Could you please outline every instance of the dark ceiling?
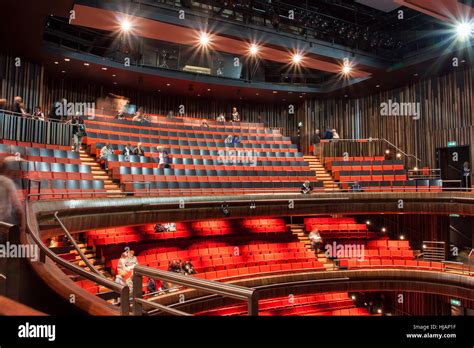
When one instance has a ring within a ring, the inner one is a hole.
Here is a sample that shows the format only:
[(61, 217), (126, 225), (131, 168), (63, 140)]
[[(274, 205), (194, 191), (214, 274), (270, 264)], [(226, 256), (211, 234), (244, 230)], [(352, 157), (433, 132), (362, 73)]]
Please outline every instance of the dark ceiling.
[[(256, 25), (263, 25), (276, 30), (274, 13), (278, 13), (278, 31), (296, 30), (310, 39), (327, 41), (364, 51), (386, 59), (403, 61), (406, 55), (411, 54), (413, 48), (430, 47), (434, 39), (422, 34), (427, 31), (439, 29), (443, 26), (442, 22), (408, 8), (403, 8), (409, 21), (401, 25), (396, 16), (396, 11), (386, 12), (365, 5), (353, 0), (344, 1), (340, 0), (300, 1), (294, 0), (272, 1), (272, 8), (263, 13), (255, 10), (268, 0), (256, 1), (246, 1), (216, 0), (214, 1), (192, 1), (193, 10), (207, 12), (212, 18), (218, 16), (230, 21), (250, 21)], [(136, 88), (158, 93), (181, 94), (206, 97), (281, 102), (299, 101), (312, 96), (310, 94), (279, 92), (255, 88), (239, 88), (160, 77), (120, 69), (97, 72), (100, 67), (92, 65), (85, 67), (82, 61), (73, 59), (68, 66), (60, 54), (53, 55), (42, 50), (47, 19), (51, 16), (66, 18), (74, 4), (74, 0), (2, 0), (0, 16), (0, 51), (13, 56), (19, 56), (31, 61), (44, 65), (47, 72), (61, 78), (82, 79), (104, 84), (114, 88)], [(367, 81), (320, 96), (336, 96), (359, 97), (380, 90), (392, 89), (417, 80), (454, 69), (450, 63), (451, 51), (445, 57), (435, 56), (409, 65), (400, 69), (384, 69), (375, 74)], [(472, 47), (455, 52), (460, 59), (462, 68), (472, 64)], [(287, 8), (298, 8), (298, 24), (287, 25), (284, 14)], [(249, 8), (241, 5), (252, 2), (257, 7), (252, 7), (252, 13), (265, 18), (265, 24), (244, 14)], [(178, 1), (170, 0), (140, 0), (174, 8)], [(186, 1), (181, 1), (183, 7), (191, 4)], [(394, 45), (386, 45), (387, 40), (394, 41)], [(130, 0), (133, 4), (139, 0)]]

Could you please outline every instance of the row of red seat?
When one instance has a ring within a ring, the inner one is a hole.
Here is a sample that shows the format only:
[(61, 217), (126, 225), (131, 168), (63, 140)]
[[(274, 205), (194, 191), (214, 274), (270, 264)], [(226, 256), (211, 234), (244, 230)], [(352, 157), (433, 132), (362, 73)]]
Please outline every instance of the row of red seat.
[(71, 150), (71, 147), (69, 146), (56, 145), (46, 144), (35, 143), (25, 142), (13, 140), (4, 139), (0, 139), (0, 143), (2, 143), (8, 145), (22, 146), (26, 147), (43, 148), (50, 149), (55, 150), (53, 149), (62, 150)]
[[(279, 297), (268, 299), (263, 299), (259, 301), (259, 315), (266, 315), (261, 312), (281, 309), (288, 307), (297, 308), (295, 307), (311, 304), (323, 303), (327, 304), (350, 300), (347, 293), (318, 293), (320, 294), (299, 295), (295, 295), (283, 297)], [(247, 306), (244, 302), (240, 304), (230, 305), (197, 313), (197, 315), (214, 316), (241, 315), (245, 315), (247, 312)], [(351, 301), (349, 305), (353, 305)]]

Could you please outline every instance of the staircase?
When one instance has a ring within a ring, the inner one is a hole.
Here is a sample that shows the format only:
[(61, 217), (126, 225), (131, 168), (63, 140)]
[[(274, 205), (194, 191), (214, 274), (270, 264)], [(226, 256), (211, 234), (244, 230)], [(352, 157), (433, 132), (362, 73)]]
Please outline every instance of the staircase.
[[(63, 246), (54, 251), (60, 256), (66, 260), (90, 272), (91, 271), (89, 268), (81, 258), (79, 254), (68, 241), (68, 245)], [(107, 277), (110, 277), (110, 274), (105, 270), (105, 266), (101, 260), (97, 256), (94, 249), (88, 246), (84, 243), (78, 241), (78, 245), (80, 249), (91, 263), (95, 266), (96, 269)], [(80, 276), (76, 274), (69, 271), (68, 269), (61, 267), (66, 274), (74, 281), (80, 279)]]
[(100, 180), (104, 182), (104, 188), (106, 189), (108, 197), (122, 197), (124, 196), (119, 186), (115, 183), (114, 183), (112, 179), (107, 172), (100, 167), (95, 158), (90, 155), (81, 147), (80, 152), (80, 156), (81, 164), (91, 166), (91, 172), (95, 180)]
[[(292, 234), (296, 236), (300, 242), (304, 243), (306, 250), (314, 253), (311, 244), (308, 234), (304, 230), (304, 225), (300, 224), (291, 224), (287, 226), (289, 226), (291, 230)], [(317, 256), (317, 261), (322, 262), (327, 270), (334, 270), (335, 266), (334, 262), (330, 260), (326, 257), (325, 253), (320, 251)]]
[(323, 165), (317, 156), (303, 156), (304, 160), (309, 163), (310, 169), (315, 172), (315, 175), (318, 181), (322, 181), (324, 186), (324, 190), (329, 192), (334, 191), (339, 191), (339, 188), (337, 184), (333, 179), (331, 175), (327, 172)]

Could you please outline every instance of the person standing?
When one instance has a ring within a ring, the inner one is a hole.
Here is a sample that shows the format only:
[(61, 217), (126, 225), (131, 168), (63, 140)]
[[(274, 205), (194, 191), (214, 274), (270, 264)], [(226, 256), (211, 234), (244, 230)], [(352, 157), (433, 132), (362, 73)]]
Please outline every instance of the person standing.
[(318, 155), (321, 140), (320, 135), (320, 130), (318, 129), (316, 129), (314, 134), (313, 135), (313, 140), (312, 138), (313, 146), (313, 155), (316, 156)]
[(78, 152), (80, 151), (80, 149), (82, 142), (83, 137), (86, 135), (85, 128), (85, 126), (80, 116), (73, 116), (73, 117), (68, 123), (72, 125), (73, 129), (73, 151)]
[(232, 122), (240, 122), (240, 116), (238, 112), (236, 107), (233, 107), (232, 109), (231, 118)]
[(470, 163), (467, 161), (466, 160), (463, 164), (462, 175), (462, 180), (461, 187), (463, 187), (466, 191), (470, 191), (471, 189), (471, 172)]

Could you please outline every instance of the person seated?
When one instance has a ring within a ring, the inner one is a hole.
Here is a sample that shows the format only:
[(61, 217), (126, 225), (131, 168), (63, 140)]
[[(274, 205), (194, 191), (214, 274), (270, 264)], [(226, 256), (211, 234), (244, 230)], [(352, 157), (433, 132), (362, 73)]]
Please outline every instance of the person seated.
[(232, 141), (233, 144), (237, 144), (241, 142), (239, 137), (236, 135), (234, 135)]
[(184, 261), (181, 267), (185, 275), (191, 275), (196, 274), (195, 268), (194, 267), (190, 260)]
[(320, 250), (322, 243), (322, 239), (321, 237), (318, 228), (310, 233), (308, 237), (309, 237), (312, 249), (315, 252), (316, 258), (319, 250)]
[(133, 150), (133, 154), (137, 156), (145, 156), (145, 153), (142, 146), (142, 142), (138, 143), (136, 148)]
[(129, 156), (133, 155), (133, 151), (130, 144), (128, 142), (125, 147), (123, 151), (122, 150), (122, 155), (129, 157)]
[(313, 191), (313, 187), (311, 186), (310, 181), (305, 181), (301, 187), (300, 192), (303, 194), (309, 194)]
[(132, 119), (133, 122), (142, 122), (144, 118), (143, 108), (141, 106), (135, 113)]
[(178, 273), (183, 273), (183, 271), (181, 267), (181, 262), (177, 260), (172, 260), (174, 261), (170, 261), (168, 267), (168, 271)]
[(330, 129), (326, 129), (324, 135), (324, 139), (325, 139), (329, 140), (333, 138), (333, 133)]
[(234, 137), (232, 135), (228, 135), (225, 139), (224, 143), (226, 144), (230, 144), (234, 142), (233, 141)]
[(126, 119), (126, 116), (124, 111), (123, 110), (119, 110), (121, 111), (118, 111), (115, 117), (115, 119), (124, 120)]
[(170, 168), (171, 159), (167, 151), (163, 150), (160, 152), (159, 153), (159, 168)]
[(148, 294), (156, 292), (156, 283), (154, 279), (153, 278), (149, 278), (147, 284), (147, 290)]
[(226, 121), (225, 115), (222, 113), (220, 113), (216, 119), (216, 121), (221, 123), (225, 123)]
[(155, 232), (166, 232), (166, 229), (164, 225), (162, 224), (155, 224), (154, 228)]
[(336, 130), (337, 129), (332, 129), (332, 139), (340, 139), (340, 137)]
[(108, 157), (109, 155), (113, 155), (113, 151), (111, 146), (108, 142), (107, 144), (103, 146), (100, 152), (100, 157), (99, 157), (101, 165), (103, 163), (106, 170), (108, 169)]
[(362, 188), (360, 184), (357, 181), (353, 183), (351, 187), (351, 191), (354, 192), (362, 192)]
[(240, 122), (240, 116), (238, 112), (236, 107), (233, 107), (232, 109), (231, 118), (232, 122)]
[(208, 124), (204, 119), (201, 124), (201, 127), (205, 128), (209, 128), (209, 125)]

